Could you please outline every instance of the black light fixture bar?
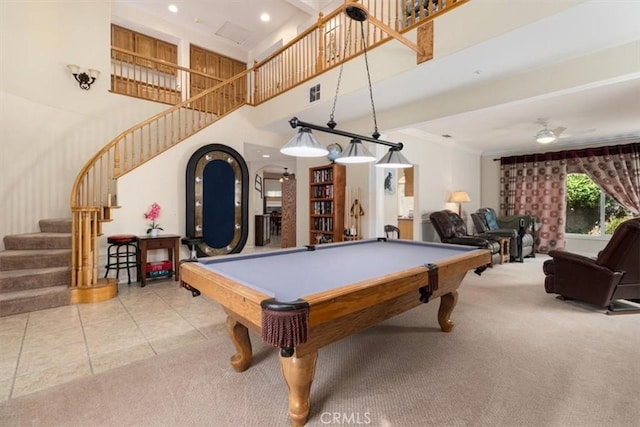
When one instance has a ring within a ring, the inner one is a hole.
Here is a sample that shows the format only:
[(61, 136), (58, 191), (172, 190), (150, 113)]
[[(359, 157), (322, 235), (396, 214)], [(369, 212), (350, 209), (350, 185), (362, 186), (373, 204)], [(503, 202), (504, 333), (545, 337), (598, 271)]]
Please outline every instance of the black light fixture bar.
[(403, 149), (403, 143), (399, 142), (397, 143), (391, 142), (349, 132), (339, 130), (334, 128), (321, 126), (306, 122), (301, 121), (296, 117), (294, 117), (288, 121), (292, 128), (301, 127), (338, 135), (353, 139), (359, 139), (365, 141), (376, 143), (388, 146), (399, 151)]

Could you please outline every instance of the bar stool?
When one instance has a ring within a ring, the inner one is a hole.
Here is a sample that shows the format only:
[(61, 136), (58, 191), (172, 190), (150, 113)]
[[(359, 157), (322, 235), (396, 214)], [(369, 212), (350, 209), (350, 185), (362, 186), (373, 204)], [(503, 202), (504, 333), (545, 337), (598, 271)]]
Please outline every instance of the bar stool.
[(115, 235), (107, 237), (107, 241), (110, 245), (108, 247), (107, 264), (104, 278), (106, 278), (110, 270), (116, 270), (116, 279), (119, 279), (119, 271), (126, 269), (128, 277), (128, 284), (131, 284), (131, 278), (130, 269), (133, 268), (138, 269), (137, 246), (137, 236), (126, 234), (121, 235)]
[(181, 243), (185, 245), (189, 248), (190, 254), (190, 258), (181, 260), (181, 262), (198, 262), (197, 255), (197, 248), (196, 250), (197, 245), (203, 241), (203, 238), (195, 237), (185, 237), (181, 239)]

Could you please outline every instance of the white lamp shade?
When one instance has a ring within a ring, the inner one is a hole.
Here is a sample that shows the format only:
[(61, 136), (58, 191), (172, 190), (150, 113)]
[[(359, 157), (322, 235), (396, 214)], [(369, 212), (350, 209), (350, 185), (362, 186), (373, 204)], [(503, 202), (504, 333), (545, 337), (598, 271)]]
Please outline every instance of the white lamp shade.
[(352, 139), (345, 151), (338, 157), (336, 158), (335, 162), (342, 164), (349, 164), (366, 163), (375, 161), (377, 159), (370, 152), (362, 143), (361, 139)]
[(329, 153), (327, 149), (319, 143), (319, 141), (315, 138), (311, 132), (311, 129), (303, 127), (299, 129), (298, 133), (283, 147), (280, 150), (281, 153), (296, 157), (320, 157), (325, 156)]
[(462, 191), (456, 191), (451, 194), (451, 195), (449, 199), (449, 202), (462, 203), (471, 201), (469, 196), (466, 192)]
[(376, 167), (396, 169), (414, 167), (405, 157), (399, 150), (391, 148), (376, 164)]

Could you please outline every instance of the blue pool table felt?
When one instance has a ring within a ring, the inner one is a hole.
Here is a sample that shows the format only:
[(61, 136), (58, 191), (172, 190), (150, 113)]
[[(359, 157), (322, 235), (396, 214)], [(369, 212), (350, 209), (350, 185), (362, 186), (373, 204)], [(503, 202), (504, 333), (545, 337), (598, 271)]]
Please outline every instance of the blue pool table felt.
[(396, 240), (378, 241), (374, 239), (346, 243), (319, 245), (312, 251), (302, 248), (247, 255), (217, 257), (200, 261), (201, 266), (283, 302), (291, 301), (310, 295), (413, 268), (423, 266), (476, 250), (474, 247)]

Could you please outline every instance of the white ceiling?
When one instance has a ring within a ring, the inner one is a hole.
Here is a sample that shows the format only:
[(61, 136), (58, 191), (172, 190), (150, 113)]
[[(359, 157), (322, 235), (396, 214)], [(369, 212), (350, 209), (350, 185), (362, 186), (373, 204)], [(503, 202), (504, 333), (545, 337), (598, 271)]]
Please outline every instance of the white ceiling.
[[(553, 151), (562, 146), (586, 145), (595, 142), (625, 141), (635, 136), (635, 141), (640, 140), (640, 79), (636, 78), (613, 84), (540, 99), (530, 99), (525, 103), (508, 104), (454, 115), (434, 120), (403, 129), (405, 133), (424, 133), (442, 140), (442, 135), (448, 134), (455, 143), (485, 153), (502, 153), (544, 150)], [(549, 128), (565, 127), (558, 140), (550, 144), (540, 145), (533, 140), (536, 133), (544, 128), (539, 119), (547, 123)]]
[[(535, 95), (527, 95), (525, 90), (507, 90), (522, 94), (510, 96), (500, 93), (499, 100), (478, 105), (471, 102), (456, 106), (447, 104), (442, 113), (404, 123), (393, 123), (394, 130), (427, 141), (445, 142), (484, 154), (499, 154), (554, 150), (558, 147), (633, 140), (640, 140), (640, 49), (636, 49), (630, 72), (587, 84), (569, 83), (559, 88), (554, 80), (545, 91), (538, 86)], [(567, 61), (640, 40), (640, 0), (615, 1), (587, 0), (556, 14), (493, 38), (447, 57), (429, 61), (408, 72), (375, 84), (374, 93), (376, 108), (379, 112), (403, 108), (412, 103), (429, 101), (446, 103), (446, 93), (468, 93), (472, 99), (478, 91), (499, 93), (510, 87), (504, 83), (515, 79), (522, 89), (534, 84), (526, 80), (538, 70), (561, 65)], [(117, 0), (136, 4), (151, 13), (162, 14), (164, 19), (212, 34), (227, 21), (251, 31), (251, 37), (240, 46), (248, 50), (292, 16), (303, 12), (312, 16), (332, 1), (294, 0), (172, 0), (180, 9), (180, 14), (170, 14), (166, 9), (169, 1)], [(367, 88), (340, 97), (342, 122), (370, 115)], [(534, 136), (542, 127), (540, 119), (547, 121), (551, 129), (560, 126), (567, 128), (559, 141), (543, 146), (534, 142)], [(326, 104), (305, 108), (303, 120), (321, 123), (326, 122)], [(274, 163), (291, 160), (280, 156), (277, 150), (268, 150)], [(273, 20), (266, 26), (258, 20), (263, 11), (270, 13)], [(263, 152), (246, 152), (248, 161), (259, 160)], [(482, 5), (482, 0), (474, 0), (461, 8)], [(292, 132), (284, 122), (276, 131)], [(386, 130), (383, 123), (379, 123), (382, 133)]]
[[(247, 51), (251, 50), (268, 36), (298, 14), (305, 13), (310, 16), (317, 16), (318, 11), (329, 4), (331, 0), (112, 0), (116, 3), (120, 3), (140, 9), (147, 13), (158, 17), (175, 25), (185, 27), (211, 38), (231, 43)], [(263, 22), (260, 18), (263, 13), (267, 13), (270, 17), (269, 22)], [(168, 10), (169, 5), (176, 5), (179, 10), (175, 13)]]

